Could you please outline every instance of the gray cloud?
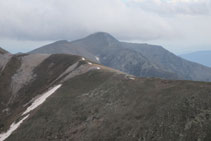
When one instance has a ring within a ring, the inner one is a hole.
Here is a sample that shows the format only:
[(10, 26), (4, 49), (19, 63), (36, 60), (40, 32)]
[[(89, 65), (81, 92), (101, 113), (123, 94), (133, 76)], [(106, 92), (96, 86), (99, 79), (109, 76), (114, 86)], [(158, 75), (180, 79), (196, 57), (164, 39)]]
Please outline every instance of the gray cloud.
[(161, 40), (175, 41), (176, 40), (187, 40), (189, 41), (197, 39), (203, 42), (210, 43), (211, 30), (210, 1), (208, 0), (171, 0), (166, 1), (160, 0), (83, 0), (17, 0), (2, 0), (0, 3), (0, 38), (4, 39), (27, 40), (42, 41), (64, 39), (73, 40), (91, 33), (99, 31), (109, 32), (122, 40), (138, 40), (142, 41)]
[(170, 16), (182, 14), (189, 15), (211, 15), (211, 1), (209, 0), (126, 0), (127, 4), (132, 7), (138, 7), (143, 9), (149, 12), (153, 12), (162, 15), (168, 15)]

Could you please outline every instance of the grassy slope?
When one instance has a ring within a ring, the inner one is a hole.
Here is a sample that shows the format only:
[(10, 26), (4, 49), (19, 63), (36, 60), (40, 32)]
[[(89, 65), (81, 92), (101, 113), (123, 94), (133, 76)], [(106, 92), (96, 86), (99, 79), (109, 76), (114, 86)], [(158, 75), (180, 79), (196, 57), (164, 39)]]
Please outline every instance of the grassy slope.
[(124, 141), (133, 140), (183, 140), (211, 140), (211, 84), (207, 83), (186, 81), (171, 81), (156, 79), (140, 79), (132, 80), (126, 79), (124, 74), (118, 74), (102, 70), (99, 71), (95, 70), (73, 78), (68, 81), (38, 109), (34, 111), (30, 118), (23, 123), (23, 125), (7, 140), (72, 140), (86, 140), (90, 141), (101, 140), (106, 140), (110, 141), (115, 140)]

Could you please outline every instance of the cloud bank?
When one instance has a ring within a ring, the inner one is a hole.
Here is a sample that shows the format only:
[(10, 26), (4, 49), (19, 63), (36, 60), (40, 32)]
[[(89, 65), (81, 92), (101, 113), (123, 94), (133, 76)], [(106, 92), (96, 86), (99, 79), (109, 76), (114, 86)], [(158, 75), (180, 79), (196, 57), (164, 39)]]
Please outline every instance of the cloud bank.
[(210, 39), (211, 35), (211, 0), (29, 0), (2, 0), (0, 3), (0, 39), (6, 39), (25, 40), (38, 41), (57, 40), (62, 39), (73, 40), (94, 32), (101, 31), (109, 32), (121, 40), (138, 40), (142, 41), (161, 40), (171, 41), (172, 40), (198, 40), (201, 42), (211, 43)]

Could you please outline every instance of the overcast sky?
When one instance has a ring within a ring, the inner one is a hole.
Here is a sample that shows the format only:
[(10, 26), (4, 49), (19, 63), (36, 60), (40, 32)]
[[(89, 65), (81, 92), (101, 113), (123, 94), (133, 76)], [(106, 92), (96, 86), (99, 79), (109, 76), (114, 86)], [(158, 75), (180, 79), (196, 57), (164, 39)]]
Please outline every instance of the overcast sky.
[(92, 33), (100, 31), (108, 32), (120, 40), (135, 42), (143, 42), (162, 45), (167, 49), (177, 54), (199, 50), (211, 50), (211, 0), (0, 0), (0, 46), (14, 53), (21, 51), (28, 51), (34, 48), (60, 39), (73, 40), (80, 38)]

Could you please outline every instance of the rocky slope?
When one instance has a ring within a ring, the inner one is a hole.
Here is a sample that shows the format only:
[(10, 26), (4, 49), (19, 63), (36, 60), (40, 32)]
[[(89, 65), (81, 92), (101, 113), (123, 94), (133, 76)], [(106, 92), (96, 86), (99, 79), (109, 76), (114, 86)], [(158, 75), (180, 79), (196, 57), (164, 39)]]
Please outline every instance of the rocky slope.
[(2, 48), (0, 46), (0, 54), (3, 54), (10, 53), (8, 52)]
[[(2, 132), (9, 128), (15, 120), (20, 120), (22, 117), (21, 113), (41, 94), (58, 83), (62, 83), (67, 80), (75, 76), (80, 75), (84, 73), (92, 70), (99, 69), (97, 65), (90, 62), (86, 61), (82, 58), (78, 56), (68, 55), (58, 55), (36, 54), (37, 55), (31, 54), (32, 55), (24, 54), (19, 55), (10, 55), (10, 57), (4, 57), (4, 61), (0, 62), (1, 73), (0, 74), (0, 131)], [(1, 134), (0, 139), (1, 141)]]
[(113, 140), (126, 141), (141, 140), (161, 141), (178, 140), (184, 141), (203, 140), (211, 140), (211, 83), (184, 81), (176, 81), (147, 78), (138, 78), (94, 63), (84, 58), (78, 56), (59, 54), (52, 55), (40, 54), (33, 54), (13, 55), (7, 62), (4, 68), (0, 74), (0, 140), (6, 139), (7, 141), (22, 140), (20, 141), (37, 140), (60, 140), (87, 141), (100, 140), (109, 141)]
[(209, 68), (199, 64), (187, 61), (181, 58), (166, 50), (160, 46), (144, 44), (138, 44), (121, 42), (116, 39), (108, 33), (99, 32), (88, 36), (82, 39), (70, 42), (66, 41), (60, 41), (41, 47), (30, 52), (31, 53), (50, 53), (48, 54), (62, 53), (73, 54), (87, 57), (88, 58), (93, 61), (95, 61), (104, 65), (136, 76), (143, 77), (156, 77), (168, 79), (196, 80), (197, 81), (211, 81), (211, 68)]

